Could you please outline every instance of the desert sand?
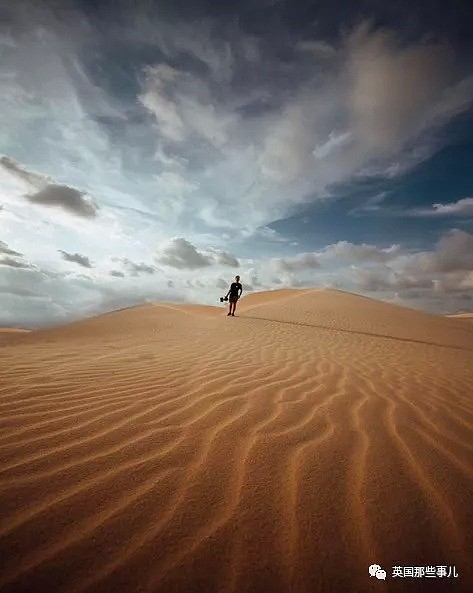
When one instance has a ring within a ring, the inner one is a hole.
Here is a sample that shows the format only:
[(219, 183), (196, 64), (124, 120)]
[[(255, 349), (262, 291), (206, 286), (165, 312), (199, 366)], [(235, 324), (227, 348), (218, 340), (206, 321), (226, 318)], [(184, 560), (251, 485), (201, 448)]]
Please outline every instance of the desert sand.
[(6, 328), (0, 327), (0, 345), (12, 341), (12, 337), (17, 336), (15, 335), (20, 334), (30, 331), (25, 329), (19, 328)]
[[(0, 591), (13, 593), (36, 592), (283, 593), (401, 591), (473, 591), (473, 325), (463, 320), (430, 315), (336, 290), (276, 290), (247, 296), (240, 301), (236, 318), (226, 317), (224, 307), (162, 304), (144, 305), (45, 330), (12, 334), (0, 349), (0, 559)], [(459, 577), (392, 578), (393, 566), (455, 566)], [(375, 562), (388, 572), (386, 582), (369, 576), (367, 566)]]
[(448, 317), (455, 319), (464, 320), (464, 321), (473, 322), (473, 313), (456, 313), (458, 314), (449, 315)]

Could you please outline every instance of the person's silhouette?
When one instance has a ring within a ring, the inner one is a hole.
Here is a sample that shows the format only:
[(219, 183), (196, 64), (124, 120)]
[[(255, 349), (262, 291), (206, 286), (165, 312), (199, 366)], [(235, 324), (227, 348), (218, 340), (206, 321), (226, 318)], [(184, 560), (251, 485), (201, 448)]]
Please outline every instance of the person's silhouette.
[(229, 297), (229, 311), (226, 316), (234, 316), (237, 302), (241, 296), (242, 290), (242, 286), (240, 282), (240, 276), (237, 275), (235, 278), (235, 282), (231, 283), (230, 287), (225, 297), (225, 298)]

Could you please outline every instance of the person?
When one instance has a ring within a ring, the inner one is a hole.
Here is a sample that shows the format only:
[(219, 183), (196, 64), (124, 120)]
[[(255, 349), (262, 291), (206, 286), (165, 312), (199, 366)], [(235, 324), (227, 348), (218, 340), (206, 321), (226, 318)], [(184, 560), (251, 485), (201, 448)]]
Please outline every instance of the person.
[(240, 297), (242, 292), (242, 286), (240, 282), (240, 276), (237, 275), (235, 278), (235, 282), (231, 283), (230, 287), (225, 297), (225, 298), (229, 297), (229, 311), (226, 316), (234, 316), (236, 307), (236, 304)]

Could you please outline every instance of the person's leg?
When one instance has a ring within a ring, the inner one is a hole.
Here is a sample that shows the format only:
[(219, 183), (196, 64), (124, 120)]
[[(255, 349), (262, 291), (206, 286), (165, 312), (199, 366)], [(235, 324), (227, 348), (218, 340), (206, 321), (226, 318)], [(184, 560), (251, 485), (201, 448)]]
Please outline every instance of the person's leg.
[(232, 316), (234, 316), (236, 308), (236, 301), (234, 301), (233, 305)]
[(228, 316), (230, 316), (232, 312), (232, 303), (230, 299), (229, 305), (229, 309), (227, 315)]

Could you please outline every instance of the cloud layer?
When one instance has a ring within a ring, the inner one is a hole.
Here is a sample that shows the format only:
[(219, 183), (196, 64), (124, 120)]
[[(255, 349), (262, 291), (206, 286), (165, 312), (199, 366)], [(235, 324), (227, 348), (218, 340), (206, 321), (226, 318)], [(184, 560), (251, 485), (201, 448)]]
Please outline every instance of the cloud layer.
[[(385, 18), (367, 20), (350, 4), (340, 10), (320, 4), (312, 22), (298, 4), (267, 2), (162, 4), (153, 11), (150, 3), (115, 2), (114, 11), (66, 0), (61, 11), (56, 3), (19, 0), (4, 7), (0, 27), (0, 217), (3, 241), (0, 245), (0, 286), (6, 296), (1, 323), (52, 323), (148, 299), (197, 299), (211, 303), (237, 270), (247, 290), (322, 284), (366, 292), (439, 311), (465, 307), (472, 277), (471, 240), (472, 199), (470, 190), (409, 205), (392, 203), (384, 186), (358, 209), (349, 203), (345, 209), (360, 216), (377, 215), (374, 226), (404, 218), (419, 226), (411, 236), (388, 241), (354, 237), (350, 225), (341, 220), (337, 235), (291, 227), (291, 221), (311, 207), (326, 211), (346, 198), (344, 194), (370, 183), (397, 184), (449, 142), (447, 126), (472, 112), (473, 73), (459, 42), (421, 29), (416, 34)], [(442, 227), (426, 227), (445, 220)], [(412, 7), (411, 24), (418, 9)]]

